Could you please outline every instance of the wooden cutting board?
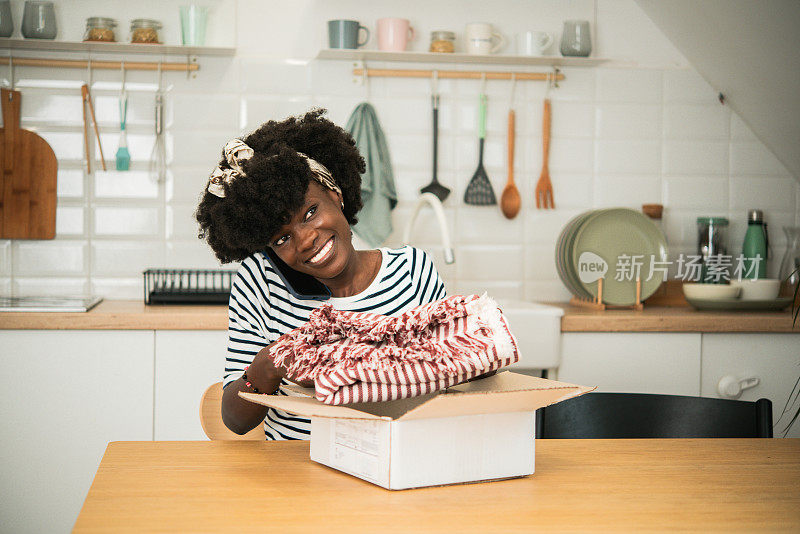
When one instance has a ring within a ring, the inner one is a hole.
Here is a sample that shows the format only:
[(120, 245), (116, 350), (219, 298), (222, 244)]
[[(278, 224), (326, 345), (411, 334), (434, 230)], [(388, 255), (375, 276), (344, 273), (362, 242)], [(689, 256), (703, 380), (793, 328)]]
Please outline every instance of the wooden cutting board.
[(0, 238), (11, 239), (51, 239), (55, 237), (57, 162), (54, 152), (47, 142), (35, 133), (20, 128), (21, 92), (2, 89), (0, 93), (4, 128), (0, 129), (0, 220)]

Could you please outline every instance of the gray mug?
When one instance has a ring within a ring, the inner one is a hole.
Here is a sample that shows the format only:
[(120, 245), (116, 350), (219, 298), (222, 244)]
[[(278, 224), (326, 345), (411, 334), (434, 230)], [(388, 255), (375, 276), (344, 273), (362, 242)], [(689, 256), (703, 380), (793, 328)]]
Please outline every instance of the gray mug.
[(0, 37), (10, 37), (13, 31), (12, 12), (11, 14), (10, 0), (2, 0), (0, 3)]
[(584, 20), (566, 20), (564, 24), (560, 47), (560, 51), (563, 56), (569, 56), (586, 57), (590, 55), (592, 49), (589, 22)]
[[(360, 25), (358, 21), (348, 20), (332, 20), (328, 22), (329, 48), (334, 49), (356, 49), (366, 44), (370, 36), (369, 30), (365, 27)], [(364, 30), (365, 34), (365, 38), (363, 42), (359, 41), (360, 30)]]
[(54, 39), (57, 34), (57, 26), (53, 1), (40, 1), (26, 0), (24, 8), (21, 32), (25, 38)]

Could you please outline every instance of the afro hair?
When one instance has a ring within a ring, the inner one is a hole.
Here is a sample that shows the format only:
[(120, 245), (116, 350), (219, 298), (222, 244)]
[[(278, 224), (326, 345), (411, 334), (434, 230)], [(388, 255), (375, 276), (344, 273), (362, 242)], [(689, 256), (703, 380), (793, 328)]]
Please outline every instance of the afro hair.
[[(341, 190), (344, 204), (343, 212), (350, 225), (357, 223), (356, 214), (362, 207), (360, 188), (361, 174), (365, 172), (365, 163), (348, 132), (323, 117), (327, 110), (313, 109), (301, 117), (292, 117), (279, 122), (270, 121), (242, 139), (255, 153), (242, 166), (245, 175), (223, 185), (226, 197), (220, 198), (205, 190), (194, 215), (200, 227), (198, 237), (206, 240), (221, 263), (241, 261), (252, 254), (266, 249), (275, 233), (290, 220), (293, 214), (302, 206), (310, 181), (315, 179), (306, 161), (298, 152), (302, 152), (327, 167)], [(224, 155), (219, 164), (222, 169), (229, 168)]]

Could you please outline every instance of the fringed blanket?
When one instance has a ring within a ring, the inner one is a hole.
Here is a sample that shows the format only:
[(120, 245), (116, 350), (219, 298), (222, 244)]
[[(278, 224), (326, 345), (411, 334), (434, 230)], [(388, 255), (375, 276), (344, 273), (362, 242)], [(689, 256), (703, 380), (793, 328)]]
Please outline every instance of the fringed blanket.
[(339, 311), (326, 304), (314, 311), (305, 325), (290, 332), (272, 346), (270, 352), (276, 365), (288, 367), (289, 375), (298, 380), (314, 380), (316, 398), (323, 403), (335, 405), (359, 402), (384, 401), (427, 394), (517, 362), (519, 358), (516, 342), (500, 309), (488, 296), (457, 295), (414, 308), (396, 317), (356, 312)]

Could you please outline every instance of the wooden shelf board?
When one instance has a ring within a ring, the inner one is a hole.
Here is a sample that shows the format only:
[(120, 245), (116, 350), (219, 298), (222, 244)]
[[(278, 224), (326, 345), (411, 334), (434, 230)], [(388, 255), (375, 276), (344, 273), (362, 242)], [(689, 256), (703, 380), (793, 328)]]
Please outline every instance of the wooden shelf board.
[(22, 39), (0, 38), (0, 49), (21, 50), (90, 52), (95, 53), (115, 53), (161, 55), (218, 56), (234, 56), (236, 48), (216, 47), (208, 47), (155, 44), (114, 43), (94, 42), (72, 42), (38, 39)]
[(562, 66), (592, 67), (611, 61), (611, 59), (551, 56), (532, 57), (528, 56), (496, 55), (475, 55), (459, 53), (403, 52), (389, 52), (370, 50), (333, 49), (323, 49), (317, 54), (316, 59), (327, 59), (365, 61), (383, 61), (429, 63), (462, 63), (492, 65)]

